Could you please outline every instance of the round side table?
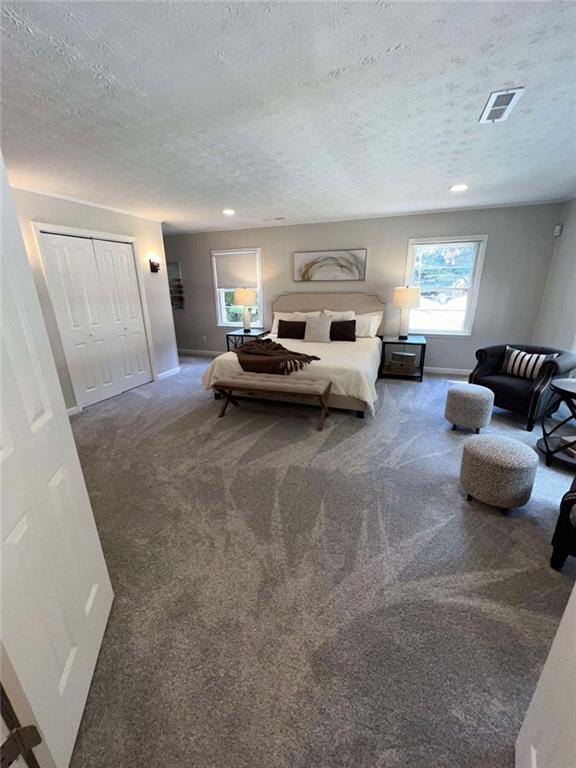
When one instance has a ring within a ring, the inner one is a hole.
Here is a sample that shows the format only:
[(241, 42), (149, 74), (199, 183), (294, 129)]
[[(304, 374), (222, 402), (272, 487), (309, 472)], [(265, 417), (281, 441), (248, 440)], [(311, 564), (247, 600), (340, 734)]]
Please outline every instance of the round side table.
[[(554, 426), (550, 430), (546, 430), (546, 419), (544, 415), (541, 421), (543, 437), (537, 441), (537, 447), (545, 456), (546, 466), (550, 466), (555, 459), (576, 469), (576, 378), (555, 379), (551, 385), (554, 395), (567, 406), (569, 413), (568, 417)], [(574, 434), (569, 436), (572, 439), (566, 442), (566, 435), (563, 437), (555, 434), (560, 429), (570, 422), (574, 422)]]

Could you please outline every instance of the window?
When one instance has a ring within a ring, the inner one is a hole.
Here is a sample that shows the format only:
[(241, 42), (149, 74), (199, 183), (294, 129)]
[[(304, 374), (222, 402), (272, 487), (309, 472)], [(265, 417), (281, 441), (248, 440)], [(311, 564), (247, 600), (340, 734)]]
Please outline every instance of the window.
[(409, 240), (406, 284), (421, 287), (421, 307), (410, 311), (410, 333), (469, 335), (472, 329), (487, 238), (485, 235), (475, 237), (421, 238)]
[(212, 261), (218, 324), (225, 326), (242, 326), (243, 307), (234, 304), (234, 291), (238, 288), (253, 288), (256, 292), (256, 304), (249, 308), (252, 325), (262, 325), (260, 261), (260, 248), (223, 251), (212, 251)]

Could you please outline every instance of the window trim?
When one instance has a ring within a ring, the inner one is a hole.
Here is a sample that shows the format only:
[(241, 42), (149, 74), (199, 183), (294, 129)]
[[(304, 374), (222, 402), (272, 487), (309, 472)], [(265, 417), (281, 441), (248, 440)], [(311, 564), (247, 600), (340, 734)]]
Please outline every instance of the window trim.
[(256, 286), (258, 301), (257, 306), (261, 325), (264, 327), (262, 289), (261, 266), (261, 249), (258, 247), (251, 248), (228, 249), (218, 250), (211, 250), (211, 256), (214, 298), (216, 313), (216, 326), (226, 328), (235, 328), (242, 327), (242, 321), (234, 322), (222, 322), (219, 292), (217, 277), (216, 258), (221, 255), (228, 255), (253, 254), (256, 258), (257, 288)]
[(469, 300), (467, 304), (463, 330), (459, 331), (447, 330), (439, 330), (415, 329), (409, 323), (409, 333), (430, 336), (471, 336), (476, 312), (488, 238), (487, 234), (481, 235), (435, 236), (412, 238), (408, 240), (404, 285), (411, 285), (414, 263), (415, 246), (425, 244), (438, 244), (464, 242), (477, 242), (478, 246), (472, 278), (472, 285), (468, 294)]

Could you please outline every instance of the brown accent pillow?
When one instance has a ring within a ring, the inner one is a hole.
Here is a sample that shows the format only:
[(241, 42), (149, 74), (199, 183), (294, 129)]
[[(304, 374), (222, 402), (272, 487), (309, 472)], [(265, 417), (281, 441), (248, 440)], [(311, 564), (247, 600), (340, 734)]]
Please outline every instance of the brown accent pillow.
[(330, 341), (341, 341), (356, 342), (356, 320), (344, 320), (342, 321), (332, 321), (330, 329)]
[(304, 339), (305, 335), (306, 321), (288, 321), (280, 319), (278, 322), (278, 338), (283, 338)]

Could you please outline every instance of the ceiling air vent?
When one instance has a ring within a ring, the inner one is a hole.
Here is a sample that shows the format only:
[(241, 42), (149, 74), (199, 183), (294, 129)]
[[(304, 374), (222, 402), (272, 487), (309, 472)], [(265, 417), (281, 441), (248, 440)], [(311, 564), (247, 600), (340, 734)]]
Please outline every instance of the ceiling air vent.
[(479, 120), (480, 123), (491, 123), (504, 121), (508, 118), (512, 110), (522, 95), (524, 87), (516, 88), (492, 92), (490, 95)]

